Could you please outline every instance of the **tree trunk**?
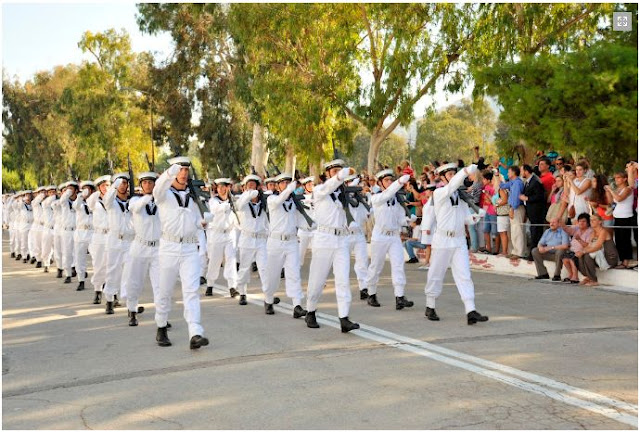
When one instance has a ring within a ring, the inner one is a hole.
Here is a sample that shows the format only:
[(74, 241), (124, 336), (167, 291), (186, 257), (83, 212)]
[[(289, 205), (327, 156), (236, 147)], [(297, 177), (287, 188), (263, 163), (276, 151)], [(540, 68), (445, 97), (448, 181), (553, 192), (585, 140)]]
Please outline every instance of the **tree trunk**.
[(368, 155), (367, 169), (369, 175), (374, 175), (378, 170), (378, 165), (377, 160), (380, 148), (384, 140), (382, 135), (381, 130), (374, 130), (371, 135), (370, 144)]
[(251, 164), (259, 175), (265, 176), (265, 165), (264, 158), (265, 160), (266, 147), (265, 132), (263, 127), (257, 123), (254, 123), (253, 128), (252, 142), (251, 159), (250, 158)]
[(285, 166), (284, 172), (288, 173), (293, 175), (292, 171), (293, 167), (293, 160), (295, 155), (294, 146), (288, 142), (286, 143)]

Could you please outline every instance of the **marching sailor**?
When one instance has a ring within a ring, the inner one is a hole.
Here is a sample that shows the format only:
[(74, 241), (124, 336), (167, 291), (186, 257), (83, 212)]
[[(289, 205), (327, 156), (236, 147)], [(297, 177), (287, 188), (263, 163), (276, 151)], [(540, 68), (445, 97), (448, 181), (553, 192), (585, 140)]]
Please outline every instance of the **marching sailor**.
[(18, 261), (21, 257), (24, 264), (30, 260), (29, 247), (29, 232), (33, 223), (33, 213), (31, 204), (32, 194), (31, 190), (22, 191), (22, 199), (19, 203), (18, 207), (19, 211), (19, 224), (20, 254), (17, 259)]
[(29, 235), (31, 238), (32, 251), (31, 264), (36, 263), (36, 268), (42, 267), (42, 248), (41, 250), (43, 227), (43, 211), (41, 203), (45, 197), (44, 187), (40, 186), (35, 191), (35, 196), (32, 201), (32, 205), (34, 221)]
[(72, 276), (76, 276), (74, 253), (74, 233), (76, 229), (76, 211), (72, 206), (77, 197), (78, 185), (76, 181), (68, 181), (66, 188), (60, 199), (59, 207), (60, 211), (60, 218), (62, 222), (61, 240), (62, 268), (65, 273), (65, 278), (64, 283), (70, 283)]
[(451, 267), (454, 280), (464, 304), (468, 325), (486, 321), (488, 317), (476, 312), (474, 298), (474, 287), (470, 272), (469, 257), (465, 234), (465, 224), (474, 224), (482, 218), (483, 214), (470, 214), (468, 203), (460, 198), (458, 190), (468, 176), (473, 173), (477, 172), (477, 166), (473, 164), (456, 173), (457, 169), (457, 163), (451, 163), (438, 167), (435, 172), (446, 182), (444, 186), (435, 190), (432, 197), (437, 228), (433, 237), (431, 259), (427, 282), (425, 287), (426, 303), (425, 314), (429, 320), (435, 321), (439, 320), (435, 307), (435, 302), (442, 290), (443, 281), (447, 268)]
[(52, 205), (57, 199), (57, 185), (50, 185), (46, 187), (46, 198), (42, 201), (41, 205), (43, 213), (42, 219), (43, 221), (43, 232), (41, 238), (41, 246), (42, 260), (45, 273), (49, 272), (49, 268), (53, 259), (54, 233), (54, 215)]
[(111, 175), (104, 175), (95, 180), (96, 191), (88, 197), (86, 201), (92, 216), (93, 234), (89, 246), (89, 251), (91, 255), (93, 267), (93, 274), (91, 278), (91, 282), (94, 288), (94, 297), (93, 304), (100, 304), (106, 279), (107, 265), (107, 248), (106, 248), (109, 229), (108, 215), (103, 200), (105, 194), (111, 182)]
[[(54, 227), (53, 234), (54, 232), (54, 244), (53, 242), (54, 259), (56, 263), (57, 271), (56, 278), (62, 278), (63, 274), (62, 242), (64, 227), (63, 214), (61, 209), (62, 199), (58, 198), (52, 202), (51, 206), (53, 211)], [(57, 185), (61, 195), (65, 192), (67, 186), (67, 182)]]
[[(370, 213), (363, 204), (358, 201), (353, 204), (349, 201), (349, 207), (353, 220), (349, 225), (349, 235), (348, 240), (350, 253), (353, 252), (355, 256), (354, 270), (357, 278), (361, 299), (368, 299), (367, 279), (367, 275), (369, 264), (367, 245), (364, 229), (366, 222), (370, 215)], [(354, 174), (348, 177), (344, 182), (350, 186), (355, 187), (359, 185), (359, 178)]]
[(207, 285), (205, 296), (213, 296), (213, 285), (217, 279), (224, 258), (224, 268), (223, 275), (227, 282), (227, 287), (232, 298), (239, 294), (236, 290), (238, 278), (237, 270), (235, 224), (235, 216), (232, 211), (230, 188), (232, 181), (228, 178), (219, 178), (214, 181), (216, 186), (217, 194), (209, 199), (209, 209), (213, 216), (212, 222), (207, 224), (207, 247), (209, 259), (206, 277)]
[(294, 306), (293, 317), (298, 318), (305, 316), (307, 312), (301, 306), (303, 294), (301, 285), (299, 255), (297, 239), (298, 214), (291, 196), (296, 187), (296, 183), (289, 174), (283, 173), (275, 178), (278, 189), (271, 194), (267, 199), (270, 217), (269, 230), (269, 238), (267, 242), (267, 278), (263, 285), (265, 313), (269, 315), (274, 314), (273, 304), (279, 303), (279, 298), (273, 296), (280, 284), (281, 271), (284, 264), (285, 274), (285, 284), (287, 296), (291, 298)]
[(349, 279), (350, 267), (350, 261), (346, 212), (347, 205), (345, 193), (341, 186), (350, 172), (349, 167), (345, 168), (345, 162), (338, 159), (326, 163), (324, 167), (327, 179), (323, 184), (315, 186), (313, 192), (314, 214), (315, 220), (318, 227), (314, 234), (312, 248), (312, 256), (309, 273), (307, 293), (307, 314), (305, 318), (306, 323), (309, 328), (319, 328), (316, 318), (316, 309), (329, 273), (332, 267), (335, 279), (335, 286), (338, 310), (342, 332), (348, 332), (355, 329), (359, 329), (359, 324), (351, 322), (348, 317), (351, 303), (350, 283)]
[(16, 256), (19, 252), (17, 246), (17, 213), (15, 207), (17, 200), (17, 194), (12, 194), (4, 205), (3, 210), (4, 215), (6, 215), (6, 219), (8, 227), (10, 240), (9, 242), (10, 250), (10, 258), (16, 258)]
[(128, 173), (123, 172), (112, 175), (112, 183), (108, 188), (103, 198), (103, 202), (108, 216), (109, 231), (107, 239), (107, 265), (104, 292), (106, 299), (105, 314), (114, 314), (113, 308), (117, 300), (117, 294), (120, 292), (122, 298), (126, 297), (126, 281), (122, 278), (123, 272), (123, 267), (129, 263), (129, 250), (135, 234), (129, 208), (129, 177)]
[(93, 232), (93, 216), (86, 201), (95, 191), (95, 184), (91, 181), (84, 181), (79, 184), (81, 192), (73, 203), (73, 207), (76, 213), (76, 230), (74, 236), (74, 247), (76, 262), (76, 267), (78, 282), (77, 291), (81, 291), (85, 289), (85, 280), (87, 276), (87, 253)]
[[(302, 216), (303, 215), (299, 215), (298, 233), (299, 243), (300, 266), (304, 264), (306, 253), (311, 244), (316, 227), (316, 223), (310, 228)], [(307, 212), (311, 219), (315, 221), (313, 212), (313, 202), (312, 195), (314, 186), (315, 178), (314, 176), (310, 176), (303, 179), (300, 182), (304, 189), (304, 198), (302, 201), (305, 206), (309, 208)]]
[(153, 295), (156, 309), (155, 319), (157, 327), (156, 341), (159, 346), (172, 346), (167, 334), (168, 316), (171, 309), (171, 299), (176, 280), (180, 279), (181, 285), (185, 319), (188, 325), (190, 341), (190, 349), (196, 349), (209, 344), (209, 340), (203, 336), (203, 329), (200, 323), (200, 301), (198, 292), (200, 279), (201, 265), (198, 253), (198, 233), (213, 217), (207, 212), (202, 219), (198, 206), (187, 191), (187, 186), (191, 162), (188, 157), (175, 157), (168, 161), (171, 166), (157, 179), (153, 192), (161, 223), (161, 234), (159, 252), (159, 280), (158, 293)]

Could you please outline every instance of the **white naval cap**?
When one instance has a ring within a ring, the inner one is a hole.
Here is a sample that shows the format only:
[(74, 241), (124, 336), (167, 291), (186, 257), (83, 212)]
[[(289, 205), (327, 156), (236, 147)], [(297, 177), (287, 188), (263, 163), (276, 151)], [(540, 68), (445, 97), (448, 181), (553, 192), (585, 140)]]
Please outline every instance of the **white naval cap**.
[(58, 189), (61, 190), (65, 188), (66, 188), (66, 187), (68, 183), (69, 182), (64, 182), (58, 185)]
[(453, 162), (451, 163), (445, 164), (438, 167), (435, 171), (436, 174), (443, 174), (448, 171), (457, 171), (458, 169), (458, 164)]
[(147, 180), (154, 180), (154, 181), (160, 176), (156, 173), (151, 171), (149, 171), (145, 172), (139, 173), (137, 177), (138, 181)]
[(86, 187), (90, 187), (94, 189), (96, 188), (94, 182), (89, 180), (88, 180), (80, 183), (80, 189), (82, 189)]
[(30, 190), (26, 190), (22, 191), (22, 194), (30, 194), (33, 192)]
[(71, 180), (67, 182), (66, 183), (67, 188), (69, 186), (73, 186), (77, 189), (78, 189), (78, 185), (79, 186), (77, 182), (73, 180)]
[(216, 185), (221, 184), (232, 185), (233, 181), (229, 178), (218, 178), (214, 180), (214, 182)]
[(375, 176), (378, 181), (383, 179), (384, 178), (389, 176), (393, 177), (394, 175), (394, 173), (392, 169), (384, 169), (386, 170), (379, 171)]
[(345, 183), (348, 182), (350, 182), (358, 178), (358, 175), (356, 174), (351, 174), (345, 178)]
[(127, 180), (128, 182), (129, 180), (129, 174), (126, 172), (122, 172), (118, 173), (115, 173), (111, 178), (111, 182), (115, 182), (117, 179), (122, 178)]
[(175, 164), (188, 167), (191, 166), (191, 161), (189, 157), (183, 156), (176, 156), (176, 157), (168, 159), (167, 162), (171, 165)]
[(266, 184), (271, 183), (275, 183), (276, 181), (274, 177), (267, 177), (269, 178), (265, 178), (264, 183)]
[(338, 167), (342, 168), (346, 166), (346, 163), (341, 159), (335, 159), (333, 160), (328, 162), (324, 164), (324, 171), (329, 170), (332, 168)]
[(250, 174), (245, 177), (242, 182), (242, 185), (246, 185), (246, 183), (250, 181), (254, 181), (258, 184), (260, 184), (262, 181), (260, 177), (256, 175), (252, 174)]
[(111, 181), (111, 176), (109, 175), (105, 175), (98, 177), (95, 181), (95, 186), (97, 187), (103, 183), (108, 182), (110, 183)]
[(46, 191), (53, 190), (57, 190), (57, 186), (55, 185), (49, 185), (42, 188)]
[(304, 185), (310, 182), (315, 182), (315, 176), (308, 176), (300, 181), (301, 184)]
[(291, 174), (287, 173), (282, 173), (275, 177), (274, 181), (276, 182), (280, 182), (286, 180), (287, 180), (291, 181), (293, 178)]

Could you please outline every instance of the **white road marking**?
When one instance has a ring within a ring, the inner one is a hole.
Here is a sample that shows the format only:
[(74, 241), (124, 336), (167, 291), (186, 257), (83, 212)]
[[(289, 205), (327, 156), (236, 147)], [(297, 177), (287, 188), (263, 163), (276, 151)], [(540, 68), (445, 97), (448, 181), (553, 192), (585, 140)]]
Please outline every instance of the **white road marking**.
[[(550, 398), (609, 418), (634, 427), (638, 428), (638, 406), (582, 389), (535, 374), (466, 354), (412, 338), (360, 323), (360, 329), (350, 333), (363, 338), (418, 355), (481, 375), (520, 389)], [(340, 329), (338, 317), (323, 313), (317, 313), (317, 319), (320, 324)], [(292, 305), (281, 302), (274, 306), (274, 310), (289, 314), (293, 309)], [(247, 301), (252, 304), (263, 306), (263, 295), (247, 295)], [(228, 297), (228, 290), (222, 286), (214, 283), (214, 292)]]

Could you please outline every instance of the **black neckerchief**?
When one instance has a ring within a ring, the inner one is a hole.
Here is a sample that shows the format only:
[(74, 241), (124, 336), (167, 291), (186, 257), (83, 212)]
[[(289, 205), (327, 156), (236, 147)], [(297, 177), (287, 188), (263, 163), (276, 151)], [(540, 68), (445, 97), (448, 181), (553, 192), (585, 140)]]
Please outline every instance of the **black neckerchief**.
[(107, 211), (106, 210), (106, 209), (103, 202), (103, 198), (100, 196), (99, 195), (98, 200), (100, 204), (103, 208), (103, 210)]
[(154, 198), (152, 197), (151, 201), (145, 206), (148, 215), (155, 215), (157, 211), (157, 207), (155, 204)]
[(173, 193), (178, 203), (179, 207), (186, 208), (188, 207), (190, 199), (190, 195), (188, 193), (184, 204), (182, 202), (180, 195), (177, 190), (172, 187), (171, 187), (170, 191)]
[(291, 211), (292, 208), (294, 204), (292, 199), (291, 196), (284, 201), (282, 205), (285, 211), (287, 212)]
[(128, 210), (129, 203), (128, 200), (123, 202), (116, 196), (115, 199), (116, 199), (116, 203), (118, 204), (120, 208), (123, 213), (127, 212)]
[(459, 196), (456, 191), (455, 193), (454, 191), (455, 198), (455, 200), (453, 196), (451, 196), (449, 197), (451, 204), (454, 207), (458, 206), (459, 202)]
[[(252, 217), (255, 218), (259, 217), (261, 215), (263, 208), (262, 203), (260, 202), (254, 203), (251, 201), (249, 201), (249, 206), (251, 213)], [(256, 205), (258, 206), (258, 210), (257, 215), (254, 209), (255, 204)]]
[(87, 201), (83, 201), (83, 207), (85, 211), (86, 215), (90, 215), (91, 213), (86, 202)]

